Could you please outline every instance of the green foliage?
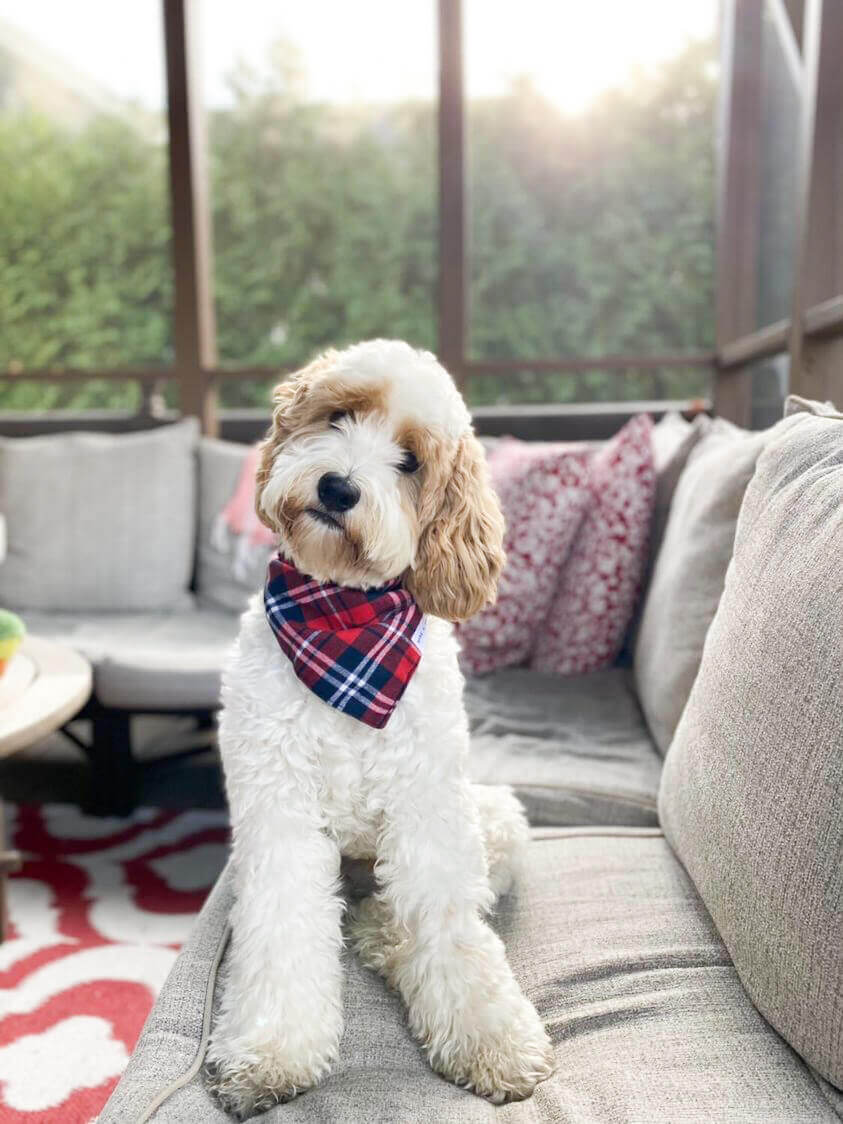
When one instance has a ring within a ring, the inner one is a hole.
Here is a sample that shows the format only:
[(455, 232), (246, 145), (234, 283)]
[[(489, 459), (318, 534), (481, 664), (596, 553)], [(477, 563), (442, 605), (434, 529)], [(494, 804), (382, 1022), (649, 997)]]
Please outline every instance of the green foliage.
[[(468, 109), (470, 222), (470, 346), (476, 358), (520, 358), (697, 349), (712, 341), (713, 101), (712, 44), (697, 44), (657, 73), (603, 97), (583, 116), (567, 117), (521, 81), (503, 98), (472, 102)], [(408, 103), (375, 109), (342, 109), (306, 102), (296, 94), (295, 52), (279, 46), (274, 77), (260, 81), (244, 69), (231, 77), (232, 106), (209, 121), (219, 353), (223, 364), (301, 363), (319, 348), (377, 335), (399, 336), (426, 347), (436, 346), (437, 194), (435, 111), (429, 103)], [(63, 131), (39, 116), (0, 115), (0, 366), (10, 369), (158, 365), (172, 361), (170, 236), (166, 192), (166, 150), (125, 121), (102, 116), (81, 132)], [(477, 402), (610, 399), (683, 395), (704, 390), (698, 373), (686, 371), (538, 375), (527, 372), (512, 379), (472, 379), (469, 394)], [(104, 383), (49, 385), (22, 382), (0, 388), (0, 407), (35, 408), (129, 405), (133, 387)], [(266, 386), (242, 381), (223, 383), (224, 403), (264, 403)]]
[[(165, 363), (171, 360), (171, 291), (164, 152), (118, 120), (100, 116), (84, 133), (64, 133), (40, 115), (0, 115), (0, 269), (0, 363), (7, 368), (90, 368)], [(25, 408), (109, 405), (126, 398), (126, 387), (69, 386), (22, 384), (2, 389), (2, 406)]]
[(301, 103), (281, 81), (278, 88), (256, 89), (241, 79), (233, 109), (212, 117), (211, 138), (219, 350), (222, 362), (298, 363), (325, 346), (388, 333), (428, 347), (435, 346), (434, 300), (436, 277), (436, 184), (434, 122), (429, 105), (400, 105), (378, 114), (340, 113), (328, 107)]
[[(471, 119), (472, 251), (471, 255), (472, 351), (479, 358), (514, 358), (679, 352), (710, 347), (713, 341), (713, 127), (715, 86), (711, 71), (712, 44), (696, 44), (653, 77), (605, 95), (584, 115), (568, 119), (524, 84), (502, 101), (478, 104)], [(684, 395), (705, 389), (685, 371), (617, 375), (608, 372), (544, 378), (539, 396), (560, 401)], [(502, 387), (488, 386), (483, 400), (494, 400)]]

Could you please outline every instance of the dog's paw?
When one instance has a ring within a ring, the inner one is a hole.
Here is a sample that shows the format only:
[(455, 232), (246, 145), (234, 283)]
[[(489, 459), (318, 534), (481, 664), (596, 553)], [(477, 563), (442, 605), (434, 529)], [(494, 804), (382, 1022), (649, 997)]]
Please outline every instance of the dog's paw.
[(242, 1046), (230, 1054), (212, 1046), (205, 1064), (205, 1081), (224, 1109), (237, 1120), (245, 1120), (276, 1105), (290, 1100), (298, 1094), (314, 1086), (327, 1075), (334, 1060), (333, 1056), (320, 1055), (305, 1061), (295, 1061), (288, 1056), (288, 1052), (270, 1043)]
[(373, 895), (356, 902), (350, 910), (347, 921), (350, 940), (362, 964), (389, 979), (399, 951), (410, 941), (410, 934), (395, 923), (391, 910), (383, 901)]
[(525, 1099), (530, 1096), (537, 1085), (551, 1076), (554, 1066), (553, 1049), (540, 1019), (531, 1004), (521, 996), (520, 1009), (510, 1011), (511, 1018), (504, 1018), (494, 1028), (487, 1025), (479, 1032), (464, 1020), (462, 1030), (444, 1042), (427, 1044), (432, 1067), (443, 1076), (495, 1104)]

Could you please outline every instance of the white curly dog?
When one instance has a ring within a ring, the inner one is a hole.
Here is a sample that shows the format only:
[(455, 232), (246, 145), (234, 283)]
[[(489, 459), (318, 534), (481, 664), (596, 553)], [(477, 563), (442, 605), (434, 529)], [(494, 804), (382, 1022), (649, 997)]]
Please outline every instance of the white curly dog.
[[(509, 887), (518, 850), (528, 836), (523, 810), (507, 788), (471, 785), (465, 773), (469, 739), (453, 625), (493, 600), (503, 560), (503, 520), (465, 404), (453, 381), (432, 355), (400, 342), (376, 340), (324, 355), (276, 387), (272, 428), (263, 447), (257, 486), (257, 513), (279, 534), (280, 552), (300, 571), (320, 581), (366, 590), (400, 577), (428, 619), (421, 661), (386, 726), (377, 730), (332, 707), (304, 686), (273, 635), (260, 596), (251, 602), (223, 678), (219, 736), (232, 819), (235, 899), (221, 1001), (207, 1057), (208, 1079), (226, 1109), (242, 1118), (289, 1098), (325, 1078), (337, 1056), (343, 1025), (341, 856), (374, 860), (378, 891), (359, 904), (349, 924), (357, 954), (403, 996), (410, 1028), (437, 1072), (496, 1103), (525, 1097), (552, 1072), (551, 1046), (540, 1018), (514, 978), (501, 941), (483, 918), (497, 895)], [(318, 482), (335, 473), (352, 486), (352, 505), (321, 502)]]

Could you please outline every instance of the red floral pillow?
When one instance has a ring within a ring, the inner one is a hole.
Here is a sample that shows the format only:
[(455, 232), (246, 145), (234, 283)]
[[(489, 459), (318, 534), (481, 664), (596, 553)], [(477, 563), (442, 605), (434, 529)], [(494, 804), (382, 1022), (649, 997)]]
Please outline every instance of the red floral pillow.
[(537, 628), (546, 616), (566, 558), (591, 500), (586, 445), (536, 444), (505, 438), (496, 445), (489, 458), (490, 472), (503, 509), (507, 527), (505, 541), (507, 564), (500, 580), (497, 603), (458, 627), (464, 671), (476, 674), (526, 662), (533, 647)]
[(644, 569), (655, 496), (655, 476), (651, 441), (652, 421), (646, 414), (633, 419), (604, 447), (590, 461), (590, 482), (593, 499), (562, 572), (550, 613), (538, 634), (530, 665), (537, 670), (567, 675), (594, 671), (613, 664), (620, 650), (637, 598)]

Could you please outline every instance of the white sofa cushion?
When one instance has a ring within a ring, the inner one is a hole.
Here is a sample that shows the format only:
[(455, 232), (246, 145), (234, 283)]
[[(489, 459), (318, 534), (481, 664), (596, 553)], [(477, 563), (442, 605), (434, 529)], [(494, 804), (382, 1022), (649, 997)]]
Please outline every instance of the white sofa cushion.
[(195, 496), (197, 422), (190, 418), (176, 424), (134, 434), (73, 433), (27, 438), (0, 438), (0, 508), (7, 520), (8, 554), (0, 569), (0, 604), (17, 610), (128, 611), (164, 610), (178, 605), (186, 597), (193, 569), (196, 519)]
[(214, 709), (218, 707), (221, 669), (227, 651), (235, 639), (239, 623), (238, 617), (226, 611), (203, 606), (172, 613), (120, 614), (27, 614), (27, 622), (32, 633), (55, 639), (74, 647), (93, 663), (95, 696), (103, 705), (133, 710), (151, 710)]

